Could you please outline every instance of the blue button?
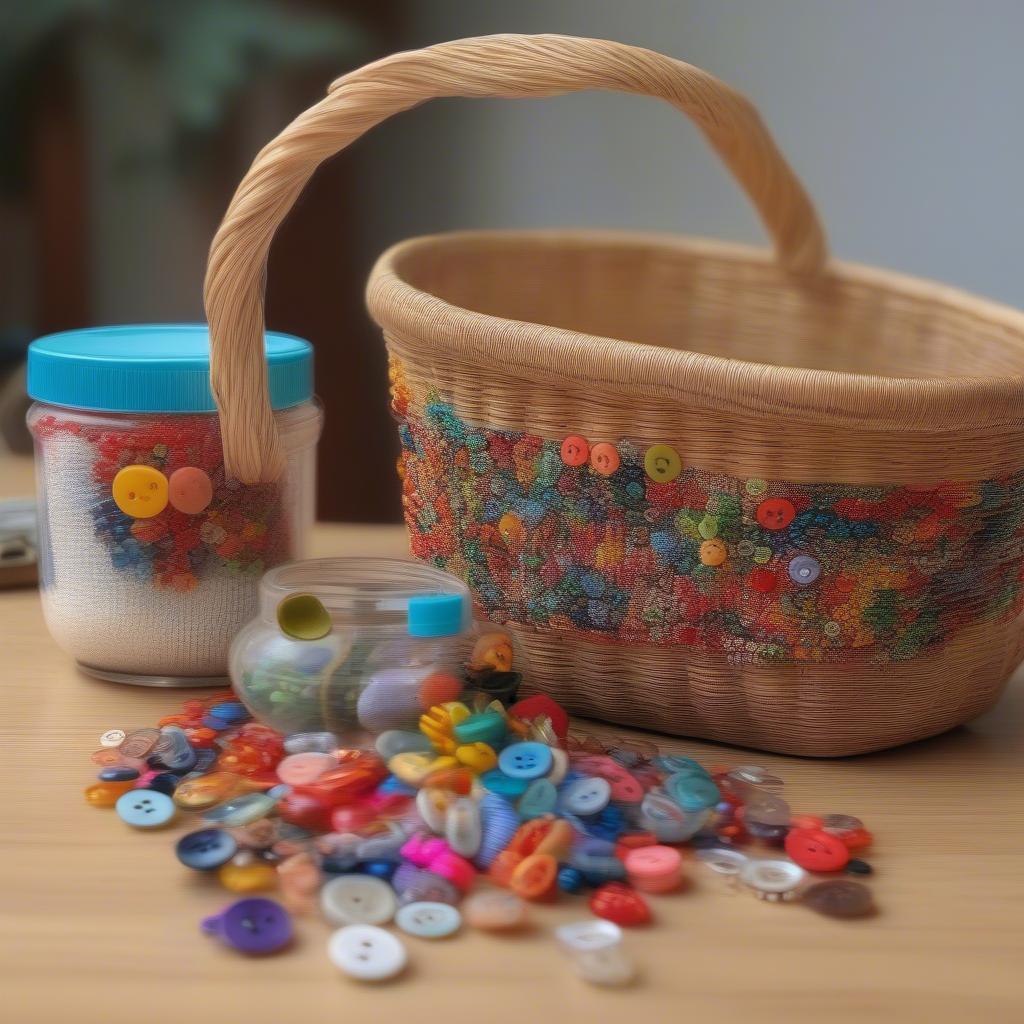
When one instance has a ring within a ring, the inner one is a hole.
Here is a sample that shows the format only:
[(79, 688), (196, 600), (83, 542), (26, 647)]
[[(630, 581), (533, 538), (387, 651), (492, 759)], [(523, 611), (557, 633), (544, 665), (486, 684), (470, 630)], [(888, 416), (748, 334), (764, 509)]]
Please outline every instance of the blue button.
[(153, 776), (148, 783), (148, 788), (152, 789), (172, 797), (182, 777), (173, 773), (166, 772)]
[(530, 741), (511, 744), (500, 752), (498, 762), (499, 768), (509, 777), (519, 779), (532, 779), (542, 777), (550, 771), (553, 761), (551, 750), (546, 744)]
[(222, 720), (232, 723), (237, 723), (249, 718), (249, 713), (245, 706), (241, 703), (237, 702), (223, 702), (215, 705), (208, 709), (208, 714)]
[(215, 828), (209, 828), (190, 833), (181, 838), (176, 845), (176, 855), (181, 863), (194, 870), (207, 871), (215, 869), (230, 861), (237, 851), (238, 845), (236, 841), (228, 832)]
[(117, 813), (126, 824), (136, 828), (155, 828), (164, 825), (174, 817), (177, 808), (171, 798), (165, 794), (151, 789), (136, 789), (124, 794), (119, 798), (115, 806)]

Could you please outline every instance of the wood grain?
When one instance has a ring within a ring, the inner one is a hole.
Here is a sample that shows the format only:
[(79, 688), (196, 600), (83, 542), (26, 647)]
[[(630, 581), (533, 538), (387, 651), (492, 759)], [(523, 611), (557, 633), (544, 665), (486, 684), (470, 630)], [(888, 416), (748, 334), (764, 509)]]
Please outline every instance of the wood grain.
[[(1024, 806), (1020, 780), (1024, 727), (1024, 689), (1019, 675), (995, 710), (964, 729), (893, 751), (841, 761), (814, 761), (737, 751), (711, 744), (664, 739), (663, 748), (710, 762), (761, 762), (784, 777), (797, 810), (857, 813), (876, 833), (874, 888), (882, 912), (875, 919), (846, 923), (824, 919), (799, 906), (771, 906), (720, 885), (696, 864), (690, 867), (695, 883), (687, 894), (652, 899), (657, 923), (626, 938), (643, 972), (635, 988), (604, 992), (577, 981), (550, 939), (551, 926), (586, 914), (576, 899), (534, 909), (534, 933), (511, 941), (469, 932), (439, 944), (408, 939), (412, 967), (406, 978), (380, 988), (361, 987), (336, 974), (323, 953), (329, 929), (323, 920), (301, 920), (297, 947), (288, 955), (249, 962), (198, 934), (199, 919), (229, 901), (213, 880), (187, 872), (174, 860), (172, 841), (186, 826), (151, 835), (131, 832), (110, 812), (91, 809), (81, 797), (92, 776), (88, 757), (106, 727), (146, 725), (178, 704), (184, 692), (129, 688), (84, 678), (48, 639), (34, 591), (0, 593), (0, 644), (5, 666), (5, 697), (0, 714), (0, 782), (4, 815), (2, 925), (0, 936), (0, 1016), (11, 1024), (214, 1021), (230, 1024), (280, 1024), (285, 1021), (476, 1022), (620, 1021), (628, 1015), (644, 1021), (788, 1022), (1018, 1022), (1024, 1018), (1021, 959), (1024, 948)], [(404, 537), (396, 527), (318, 527), (314, 544), (318, 553), (372, 554), (404, 552)], [(25, 493), (32, 487), (27, 462), (0, 459), (0, 498)]]

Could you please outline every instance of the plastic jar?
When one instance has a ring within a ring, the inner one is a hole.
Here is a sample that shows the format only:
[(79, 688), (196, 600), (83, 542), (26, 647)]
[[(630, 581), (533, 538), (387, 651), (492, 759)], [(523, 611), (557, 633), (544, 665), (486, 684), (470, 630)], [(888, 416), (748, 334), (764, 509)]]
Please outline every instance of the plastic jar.
[[(432, 706), (460, 698), (469, 659), (482, 635), (473, 621), (469, 592), (463, 581), (423, 563), (393, 559), (333, 558), (287, 564), (267, 573), (260, 586), (259, 616), (240, 631), (231, 648), (231, 675), (237, 694), (256, 717), (285, 734), (325, 730), (335, 733), (346, 745), (355, 746), (388, 729), (414, 729), (421, 714)], [(488, 627), (497, 644), (510, 640)]]
[(40, 532), (40, 580), (43, 609), (51, 635), (90, 674), (111, 680), (153, 685), (206, 685), (224, 681), (231, 638), (255, 613), (258, 581), (267, 568), (299, 556), (314, 515), (316, 445), (323, 417), (312, 395), (312, 349), (306, 341), (286, 335), (268, 333), (266, 343), (270, 393), (287, 455), (287, 471), (277, 482), (244, 486), (225, 476), (216, 408), (209, 386), (208, 332), (205, 324), (128, 326), (70, 331), (41, 338), (30, 345), (28, 361), (29, 423), (35, 442)]

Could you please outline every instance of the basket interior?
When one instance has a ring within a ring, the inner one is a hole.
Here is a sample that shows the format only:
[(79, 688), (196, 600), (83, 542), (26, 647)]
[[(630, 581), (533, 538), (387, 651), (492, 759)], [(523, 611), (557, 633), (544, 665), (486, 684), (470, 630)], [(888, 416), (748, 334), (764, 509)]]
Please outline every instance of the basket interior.
[(501, 318), (542, 324), (588, 334), (769, 365), (907, 378), (1001, 378), (1024, 375), (1024, 314), (940, 286), (879, 273), (838, 267), (813, 285), (785, 273), (758, 251), (681, 240), (586, 234), (498, 234), (437, 236), (403, 252), (395, 270), (409, 285), (461, 308)]

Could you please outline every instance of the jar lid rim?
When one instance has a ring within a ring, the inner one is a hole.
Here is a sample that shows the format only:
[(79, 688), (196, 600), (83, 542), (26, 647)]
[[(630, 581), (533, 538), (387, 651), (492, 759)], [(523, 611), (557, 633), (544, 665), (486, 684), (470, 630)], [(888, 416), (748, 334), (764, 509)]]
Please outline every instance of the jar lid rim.
[[(217, 407), (209, 383), (209, 333), (206, 323), (170, 323), (122, 325), (78, 329), (47, 335), (33, 341), (28, 350), (27, 393), (34, 400), (64, 407), (101, 412), (215, 412)], [(306, 340), (281, 332), (267, 332), (264, 339), (272, 407), (285, 409), (313, 398), (313, 349)]]

